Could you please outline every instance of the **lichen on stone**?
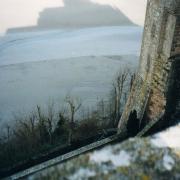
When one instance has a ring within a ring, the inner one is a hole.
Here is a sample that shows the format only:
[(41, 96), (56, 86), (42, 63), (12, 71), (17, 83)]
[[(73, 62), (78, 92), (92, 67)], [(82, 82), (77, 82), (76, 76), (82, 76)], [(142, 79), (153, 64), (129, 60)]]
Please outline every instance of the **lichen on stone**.
[[(180, 148), (176, 148), (165, 146), (159, 147), (152, 143), (152, 139), (156, 137), (152, 137), (142, 138), (132, 138), (121, 143), (106, 146), (98, 150), (93, 151), (89, 153), (84, 154), (60, 164), (47, 169), (28, 177), (30, 179), (49, 179), (47, 180), (56, 179), (63, 179), (84, 180), (88, 179), (93, 180), (115, 180), (119, 179), (126, 180), (132, 179), (143, 180), (155, 180), (153, 179), (163, 180), (180, 179), (180, 157), (178, 153), (180, 154)], [(162, 131), (161, 136), (162, 138), (162, 133), (167, 133)]]

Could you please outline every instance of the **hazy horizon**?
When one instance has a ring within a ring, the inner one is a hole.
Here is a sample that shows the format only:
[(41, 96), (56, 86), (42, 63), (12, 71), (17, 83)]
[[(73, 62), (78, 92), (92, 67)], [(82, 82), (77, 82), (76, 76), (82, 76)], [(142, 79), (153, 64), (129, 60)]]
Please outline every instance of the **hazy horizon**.
[[(129, 0), (44, 0), (33, 0), (29, 1), (19, 0), (2, 0), (0, 3), (0, 20), (1, 24), (0, 29), (0, 34), (5, 33), (8, 29), (32, 26), (36, 26), (38, 22), (39, 15), (46, 9), (51, 8), (65, 7), (67, 3), (71, 4), (71, 8), (72, 10), (76, 10), (78, 13), (78, 9), (81, 9), (81, 3), (87, 2), (104, 6), (109, 6), (115, 9), (115, 10), (119, 10), (128, 18), (135, 24), (142, 26), (143, 26), (145, 14), (146, 6), (146, 1), (148, 0), (135, 0), (137, 1)], [(74, 5), (77, 4), (77, 6)]]

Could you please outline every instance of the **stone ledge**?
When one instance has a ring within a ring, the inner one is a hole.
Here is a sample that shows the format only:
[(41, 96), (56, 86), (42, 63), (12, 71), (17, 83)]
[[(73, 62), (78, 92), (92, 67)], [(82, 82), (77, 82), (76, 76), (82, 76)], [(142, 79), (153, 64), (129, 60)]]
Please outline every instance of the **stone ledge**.
[(85, 180), (89, 179), (94, 180), (115, 180), (120, 179), (125, 180), (132, 179), (149, 180), (154, 179), (163, 180), (180, 179), (180, 142), (178, 141), (180, 138), (180, 125), (178, 125), (154, 136), (149, 137), (145, 138), (136, 138), (130, 139), (120, 144), (109, 145), (101, 149), (88, 153), (81, 155), (62, 164), (57, 165), (36, 174), (27, 178), (32, 180), (41, 179), (55, 180), (57, 179), (62, 180), (66, 179), (71, 180)]

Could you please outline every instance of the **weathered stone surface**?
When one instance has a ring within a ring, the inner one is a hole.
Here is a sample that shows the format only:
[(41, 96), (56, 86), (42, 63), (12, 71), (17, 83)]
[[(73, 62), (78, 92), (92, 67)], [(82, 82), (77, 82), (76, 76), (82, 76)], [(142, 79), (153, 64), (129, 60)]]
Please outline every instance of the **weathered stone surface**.
[(110, 145), (98, 150), (85, 154), (61, 164), (52, 167), (48, 169), (31, 176), (27, 179), (59, 179), (86, 180), (84, 179), (110, 180), (125, 179), (123, 180), (133, 179), (152, 180), (156, 179), (163, 180), (180, 179), (180, 142), (178, 142), (178, 138), (180, 138), (180, 125), (167, 131), (159, 134), (153, 137), (144, 138), (142, 139), (138, 138), (130, 139), (126, 141), (121, 144)]
[[(147, 5), (147, 9), (146, 16), (143, 39), (140, 60), (139, 69), (124, 111), (118, 126), (121, 131), (126, 129), (126, 125), (129, 118), (130, 113), (135, 110), (137, 113), (138, 118), (140, 123), (138, 127), (142, 128), (149, 122), (154, 120), (158, 118), (163, 119), (160, 124), (164, 124), (168, 121), (172, 121), (173, 113), (178, 114), (179, 108), (175, 106), (176, 112), (168, 111), (167, 106), (170, 106), (169, 102), (172, 97), (170, 97), (171, 89), (178, 88), (176, 94), (180, 93), (180, 87), (177, 85), (180, 80), (173, 72), (178, 72), (178, 64), (173, 62), (171, 59), (177, 61), (176, 55), (180, 53), (180, 0), (150, 0)], [(174, 104), (178, 104), (179, 100), (174, 98)], [(175, 82), (173, 85), (174, 78), (176, 78)], [(174, 58), (171, 57), (175, 54)]]

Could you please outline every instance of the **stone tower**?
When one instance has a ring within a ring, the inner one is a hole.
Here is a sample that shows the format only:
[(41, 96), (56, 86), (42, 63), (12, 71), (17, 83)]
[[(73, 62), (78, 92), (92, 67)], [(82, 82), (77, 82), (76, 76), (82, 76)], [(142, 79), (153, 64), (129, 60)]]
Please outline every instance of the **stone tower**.
[(143, 128), (148, 122), (160, 120), (158, 124), (162, 126), (162, 124), (167, 125), (173, 123), (175, 120), (180, 119), (180, 73), (178, 77), (178, 73), (180, 72), (180, 0), (148, 0), (147, 7), (145, 24), (140, 59), (138, 72), (135, 80), (132, 87), (130, 95), (127, 102), (123, 113), (119, 123), (118, 127), (121, 131), (126, 129), (127, 122), (132, 112), (136, 111), (139, 127), (139, 129)]

